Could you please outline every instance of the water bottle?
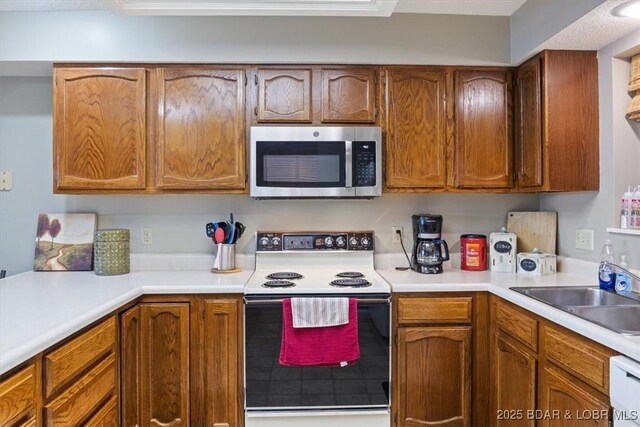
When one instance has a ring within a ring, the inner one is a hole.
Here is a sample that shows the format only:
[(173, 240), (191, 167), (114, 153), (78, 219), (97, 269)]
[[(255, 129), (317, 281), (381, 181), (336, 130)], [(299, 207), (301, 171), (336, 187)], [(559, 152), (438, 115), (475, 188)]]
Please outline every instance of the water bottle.
[(616, 275), (611, 263), (615, 263), (615, 252), (611, 241), (608, 238), (605, 242), (600, 255), (599, 276), (599, 287), (602, 289), (615, 291)]

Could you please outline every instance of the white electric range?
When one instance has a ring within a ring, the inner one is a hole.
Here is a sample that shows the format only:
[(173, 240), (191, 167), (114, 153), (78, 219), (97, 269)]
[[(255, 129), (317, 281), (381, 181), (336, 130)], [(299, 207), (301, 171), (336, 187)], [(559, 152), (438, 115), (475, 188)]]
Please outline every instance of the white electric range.
[[(390, 286), (374, 269), (374, 233), (369, 231), (347, 232), (281, 232), (261, 231), (256, 234), (256, 268), (245, 288), (245, 427), (327, 426), (338, 427), (388, 427), (390, 423), (390, 357), (391, 353)], [(360, 346), (360, 359), (345, 367), (316, 367), (284, 366), (279, 364), (282, 324), (282, 300), (291, 297), (347, 297), (356, 299), (358, 307), (358, 339)]]

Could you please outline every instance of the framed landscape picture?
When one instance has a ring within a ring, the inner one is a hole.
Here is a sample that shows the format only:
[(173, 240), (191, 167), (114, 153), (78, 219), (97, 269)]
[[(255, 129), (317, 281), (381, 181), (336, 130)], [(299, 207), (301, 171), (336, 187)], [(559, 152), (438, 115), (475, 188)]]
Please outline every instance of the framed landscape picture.
[(97, 214), (93, 213), (85, 214), (65, 214), (43, 213), (38, 216), (34, 264), (34, 271), (92, 271), (93, 240), (97, 222)]

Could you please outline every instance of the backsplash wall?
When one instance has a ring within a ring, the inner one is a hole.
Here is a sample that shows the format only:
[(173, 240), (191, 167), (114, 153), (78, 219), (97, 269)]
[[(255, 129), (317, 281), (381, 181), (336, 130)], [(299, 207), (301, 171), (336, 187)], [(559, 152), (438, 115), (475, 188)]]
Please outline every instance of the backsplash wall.
[[(391, 243), (391, 225), (402, 225), (405, 229), (405, 247), (409, 250), (412, 243), (410, 216), (415, 213), (438, 213), (444, 215), (444, 237), (455, 252), (460, 234), (468, 232), (490, 233), (505, 224), (507, 210), (539, 210), (538, 195), (459, 194), (389, 195), (373, 200), (254, 200), (246, 196), (199, 195), (143, 196), (69, 196), (52, 194), (52, 151), (51, 78), (0, 77), (0, 169), (13, 172), (14, 189), (9, 192), (0, 192), (0, 267), (13, 274), (32, 269), (37, 214), (41, 212), (98, 212), (100, 228), (129, 228), (132, 233), (132, 252), (211, 252), (213, 243), (204, 235), (205, 222), (227, 219), (230, 211), (247, 226), (246, 234), (239, 243), (238, 252), (251, 254), (254, 249), (253, 234), (257, 228), (326, 230), (335, 229), (373, 229), (376, 233), (377, 252), (400, 252), (402, 247)], [(145, 247), (140, 244), (141, 227), (153, 227), (154, 245)]]

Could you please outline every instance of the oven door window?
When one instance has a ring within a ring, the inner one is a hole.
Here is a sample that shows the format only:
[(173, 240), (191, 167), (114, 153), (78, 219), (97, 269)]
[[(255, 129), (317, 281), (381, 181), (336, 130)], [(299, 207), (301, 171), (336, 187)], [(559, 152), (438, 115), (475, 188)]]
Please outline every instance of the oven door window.
[(389, 407), (390, 362), (389, 315), (389, 304), (358, 304), (358, 329), (361, 358), (353, 364), (345, 367), (306, 367), (284, 366), (279, 364), (282, 323), (282, 309), (280, 303), (271, 305), (246, 306), (245, 319), (245, 368), (246, 398), (245, 402), (247, 410), (277, 410), (369, 408)]
[(306, 188), (345, 187), (345, 141), (325, 142), (278, 142), (258, 141), (256, 145), (257, 162), (256, 167), (257, 186), (264, 187), (291, 187)]

